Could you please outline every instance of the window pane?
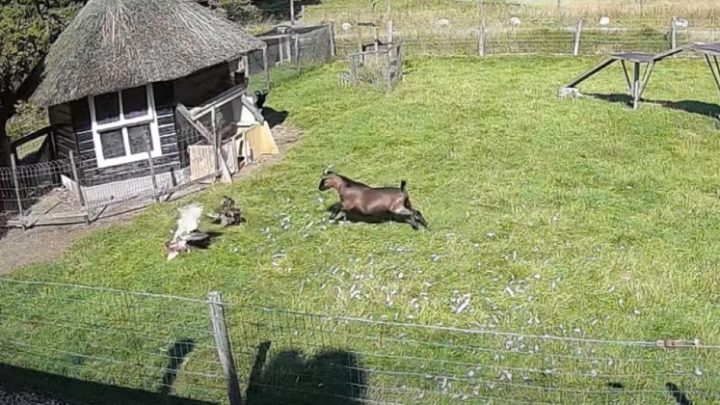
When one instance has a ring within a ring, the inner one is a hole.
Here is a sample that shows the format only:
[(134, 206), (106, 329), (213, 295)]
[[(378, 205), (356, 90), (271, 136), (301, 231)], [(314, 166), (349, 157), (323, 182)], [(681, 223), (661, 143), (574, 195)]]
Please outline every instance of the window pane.
[(152, 151), (152, 144), (150, 134), (150, 127), (148, 124), (144, 124), (127, 128), (128, 134), (128, 138), (130, 146), (130, 154), (136, 154), (146, 152), (149, 146)]
[(118, 121), (120, 112), (119, 107), (119, 97), (118, 93), (109, 93), (93, 97), (94, 101), (96, 118), (98, 124), (103, 124)]
[(122, 129), (117, 129), (111, 131), (101, 132), (100, 137), (103, 155), (105, 159), (115, 158), (118, 157), (125, 156), (125, 150), (122, 132)]
[(122, 91), (123, 114), (125, 118), (128, 119), (144, 116), (148, 114), (148, 104), (147, 102), (146, 87), (142, 86), (131, 89), (125, 90)]

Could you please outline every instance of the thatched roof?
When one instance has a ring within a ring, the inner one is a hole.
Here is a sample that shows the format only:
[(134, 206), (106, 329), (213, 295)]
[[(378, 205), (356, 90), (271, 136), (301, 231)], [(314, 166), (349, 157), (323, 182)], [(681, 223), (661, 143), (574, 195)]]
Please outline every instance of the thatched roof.
[(264, 42), (248, 34), (234, 24), (191, 0), (90, 0), (52, 46), (45, 60), (41, 82), (31, 100), (41, 105), (55, 105), (89, 96), (133, 87), (152, 82), (177, 79), (204, 68), (235, 59), (247, 52), (265, 47)]

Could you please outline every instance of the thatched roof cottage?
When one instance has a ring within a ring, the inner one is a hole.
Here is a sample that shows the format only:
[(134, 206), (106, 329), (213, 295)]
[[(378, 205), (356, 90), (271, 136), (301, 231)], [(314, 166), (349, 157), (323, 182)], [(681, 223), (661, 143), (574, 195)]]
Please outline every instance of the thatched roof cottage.
[[(265, 49), (265, 43), (191, 0), (90, 0), (52, 46), (43, 66), (40, 85), (30, 100), (49, 108), (49, 120), (54, 128), (57, 158), (67, 158), (72, 150), (78, 157), (81, 177), (86, 187), (136, 177), (149, 176), (150, 161), (156, 173), (177, 172), (188, 166), (188, 141), (182, 134), (187, 125), (177, 108), (181, 104), (191, 111), (228, 103), (226, 111), (217, 118), (215, 112), (202, 119), (210, 127), (223, 118), (227, 124), (240, 121), (243, 110), (235, 103), (226, 102), (245, 92), (247, 68), (243, 73), (243, 60), (250, 52)], [(148, 149), (153, 159), (148, 160)]]

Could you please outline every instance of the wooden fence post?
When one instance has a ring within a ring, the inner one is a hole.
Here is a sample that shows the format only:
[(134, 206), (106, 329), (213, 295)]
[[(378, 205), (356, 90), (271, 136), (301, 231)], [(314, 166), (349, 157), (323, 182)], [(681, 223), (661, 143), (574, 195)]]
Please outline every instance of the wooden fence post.
[(244, 67), (244, 78), (248, 80), (249, 80), (250, 76), (250, 63), (249, 56), (250, 55), (246, 54), (242, 56), (242, 59)]
[(577, 23), (576, 30), (574, 38), (573, 51), (573, 56), (578, 56), (579, 52), (580, 41), (583, 23), (582, 17), (581, 19), (579, 19)]
[(21, 226), (24, 232), (26, 228), (24, 220), (24, 210), (21, 197), (20, 188), (17, 172), (16, 158), (15, 154), (11, 154), (10, 157), (11, 163), (11, 167), (13, 182), (14, 189), (16, 197), (20, 219)]
[(392, 44), (393, 42), (393, 24), (392, 20), (388, 20), (387, 23), (387, 39), (388, 45)]
[(671, 45), (670, 49), (675, 49), (677, 45), (677, 26), (676, 28), (677, 19), (674, 15), (671, 20), (671, 31), (670, 33)]
[(212, 324), (214, 338), (218, 352), (219, 358), (227, 383), (228, 396), (231, 405), (241, 405), (242, 401), (238, 378), (232, 353), (231, 344), (227, 330), (223, 304), (220, 293), (213, 291), (208, 294), (209, 311)]
[(85, 208), (86, 212), (85, 217), (85, 223), (89, 224), (90, 220), (89, 217), (89, 213), (84, 197), (79, 179), (77, 168), (74, 156), (74, 152), (71, 150), (69, 153), (69, 157), (73, 179), (77, 187), (77, 197), (81, 207)]
[(331, 57), (335, 57), (337, 52), (336, 49), (335, 39), (334, 34), (334, 26), (333, 22), (330, 22), (328, 26), (329, 28), (329, 38), (331, 50)]
[(295, 24), (295, 12), (294, 7), (295, 5), (294, 0), (290, 0), (290, 21), (292, 26), (296, 25)]
[(392, 91), (393, 86), (392, 79), (392, 70), (391, 72), (392, 66), (392, 47), (388, 46), (386, 53), (387, 73), (387, 92), (389, 95)]
[(293, 35), (294, 49), (295, 47), (294, 57), (296, 66), (296, 70), (300, 71), (300, 54), (299, 41), (299, 37), (298, 33)]
[(265, 80), (265, 89), (263, 90), (269, 91), (270, 87), (270, 70), (268, 64), (268, 57), (267, 46), (266, 46), (262, 49), (263, 65)]
[(152, 152), (152, 147), (150, 142), (146, 142), (147, 146), (146, 152), (147, 150), (148, 163), (150, 171), (152, 185), (153, 191), (153, 199), (157, 202), (159, 201), (158, 194), (157, 180), (156, 179), (154, 164), (151, 152)]

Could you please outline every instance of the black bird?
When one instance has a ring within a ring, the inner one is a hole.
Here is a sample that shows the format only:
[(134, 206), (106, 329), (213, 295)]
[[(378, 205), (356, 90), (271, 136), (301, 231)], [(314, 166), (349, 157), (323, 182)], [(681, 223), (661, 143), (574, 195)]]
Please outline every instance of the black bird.
[(268, 91), (260, 92), (262, 91), (256, 90), (254, 94), (255, 94), (255, 106), (260, 110), (264, 109), (264, 104), (266, 100), (268, 93)]

